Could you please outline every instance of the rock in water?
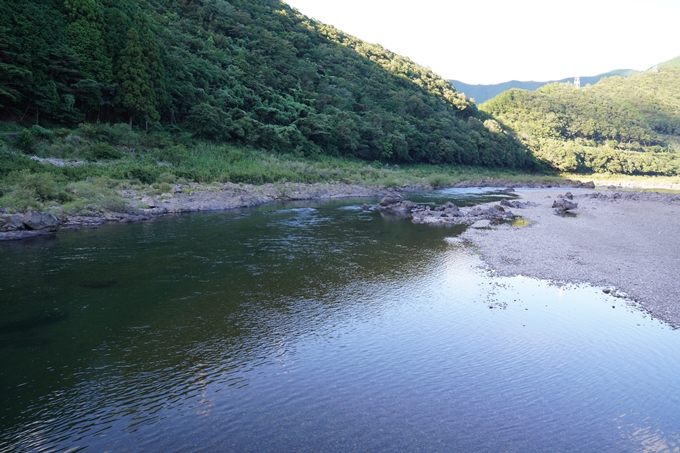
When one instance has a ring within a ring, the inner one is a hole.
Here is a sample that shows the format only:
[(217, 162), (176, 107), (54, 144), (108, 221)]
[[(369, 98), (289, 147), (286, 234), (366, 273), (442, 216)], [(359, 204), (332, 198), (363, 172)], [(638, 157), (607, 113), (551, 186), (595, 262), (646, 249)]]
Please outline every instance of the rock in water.
[(403, 201), (403, 197), (401, 195), (397, 194), (389, 194), (391, 195), (386, 195), (380, 202), (381, 207), (382, 206), (388, 206), (394, 204), (399, 203)]
[(554, 200), (552, 207), (555, 211), (555, 212), (559, 214), (563, 214), (568, 211), (577, 208), (578, 204), (570, 201), (564, 198)]
[(59, 225), (59, 220), (53, 215), (48, 213), (35, 211), (28, 211), (23, 218), (23, 222), (27, 229), (32, 230), (40, 230), (55, 231)]

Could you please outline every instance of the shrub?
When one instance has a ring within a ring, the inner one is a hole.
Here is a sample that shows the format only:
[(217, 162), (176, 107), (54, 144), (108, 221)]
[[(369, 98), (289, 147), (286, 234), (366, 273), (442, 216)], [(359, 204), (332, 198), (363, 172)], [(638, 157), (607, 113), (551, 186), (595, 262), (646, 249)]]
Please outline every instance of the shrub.
[(164, 162), (169, 163), (176, 166), (181, 164), (188, 156), (186, 147), (183, 145), (176, 145), (174, 146), (170, 146), (161, 150), (157, 150), (155, 154), (158, 159)]
[(4, 181), (1, 189), (5, 193), (21, 190), (32, 191), (40, 201), (56, 200), (61, 201), (65, 201), (69, 199), (69, 195), (65, 192), (65, 178), (49, 173), (32, 173), (27, 170), (23, 170), (10, 173)]
[(129, 170), (126, 176), (130, 179), (140, 180), (139, 181), (144, 184), (151, 184), (156, 181), (158, 176), (158, 172), (150, 167), (136, 167)]
[(173, 174), (168, 172), (165, 172), (158, 176), (157, 181), (158, 182), (160, 183), (173, 184), (177, 181), (177, 177)]
[(15, 143), (15, 145), (18, 149), (27, 154), (33, 153), (35, 144), (35, 138), (32, 132), (27, 129), (23, 129), (17, 136)]
[(444, 174), (438, 173), (436, 173), (431, 175), (427, 178), (427, 182), (435, 188), (438, 187), (444, 186), (451, 183), (451, 178), (448, 176)]
[(99, 142), (99, 143), (92, 145), (89, 149), (86, 157), (90, 160), (106, 160), (119, 159), (123, 157), (123, 153), (111, 145), (103, 142)]

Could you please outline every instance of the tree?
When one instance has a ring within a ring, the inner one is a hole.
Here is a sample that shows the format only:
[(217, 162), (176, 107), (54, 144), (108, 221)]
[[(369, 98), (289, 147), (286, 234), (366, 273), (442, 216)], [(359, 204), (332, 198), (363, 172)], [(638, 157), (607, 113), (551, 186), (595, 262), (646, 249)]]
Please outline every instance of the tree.
[(113, 80), (111, 59), (108, 54), (104, 40), (105, 32), (104, 18), (101, 6), (94, 0), (65, 0), (64, 5), (67, 11), (70, 22), (67, 27), (67, 35), (70, 45), (78, 54), (82, 61), (81, 71), (85, 76), (94, 80), (101, 84), (108, 84)]
[(130, 128), (132, 128), (133, 116), (138, 115), (142, 117), (148, 122), (152, 122), (159, 118), (154, 104), (152, 82), (150, 78), (149, 69), (145, 61), (142, 47), (139, 36), (136, 30), (132, 27), (127, 34), (127, 44), (121, 55), (118, 77), (119, 86), (116, 101), (128, 112)]

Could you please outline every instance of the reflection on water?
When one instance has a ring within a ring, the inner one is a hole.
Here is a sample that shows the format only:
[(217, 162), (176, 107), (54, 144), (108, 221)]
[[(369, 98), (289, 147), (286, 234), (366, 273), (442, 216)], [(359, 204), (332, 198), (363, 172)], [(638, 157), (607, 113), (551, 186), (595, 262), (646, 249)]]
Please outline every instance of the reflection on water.
[(672, 451), (679, 446), (679, 333), (621, 305), (621, 301), (591, 287), (556, 288), (528, 278), (489, 279), (475, 253), (455, 237), (463, 228), (432, 228), (359, 210), (362, 201), (263, 208), (238, 212), (178, 216), (146, 224), (116, 225), (0, 248), (3, 271), (0, 281), (0, 451), (260, 451)]

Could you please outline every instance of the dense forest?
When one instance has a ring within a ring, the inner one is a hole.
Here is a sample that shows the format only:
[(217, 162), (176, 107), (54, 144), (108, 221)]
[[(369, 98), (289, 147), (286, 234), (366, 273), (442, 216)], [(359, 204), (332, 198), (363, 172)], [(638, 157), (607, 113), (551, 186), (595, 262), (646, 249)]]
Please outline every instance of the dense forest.
[(680, 67), (666, 64), (657, 71), (652, 70), (625, 78), (621, 77), (605, 78), (595, 85), (577, 88), (571, 84), (557, 83), (545, 86), (534, 92), (513, 89), (503, 93), (481, 105), (480, 109), (512, 128), (520, 139), (538, 158), (548, 162), (557, 169), (570, 172), (599, 172), (633, 174), (659, 174), (680, 175)]
[(358, 158), (371, 161), (475, 165), (533, 169), (536, 163), (527, 149), (496, 121), (477, 111), (476, 105), (433, 72), (378, 45), (365, 43), (330, 26), (310, 19), (278, 0), (0, 0), (0, 120), (40, 128), (71, 127), (84, 123), (124, 123), (151, 134), (192, 134), (194, 138), (222, 143), (242, 144), (268, 151), (303, 156), (325, 155)]

